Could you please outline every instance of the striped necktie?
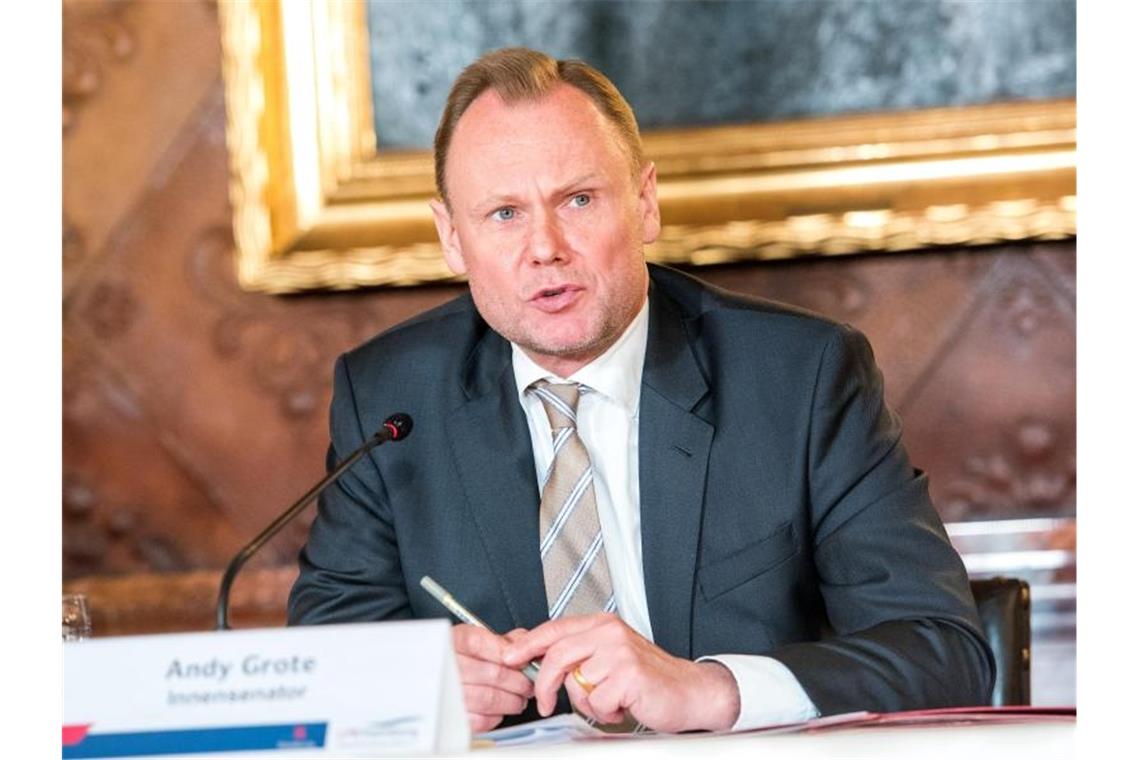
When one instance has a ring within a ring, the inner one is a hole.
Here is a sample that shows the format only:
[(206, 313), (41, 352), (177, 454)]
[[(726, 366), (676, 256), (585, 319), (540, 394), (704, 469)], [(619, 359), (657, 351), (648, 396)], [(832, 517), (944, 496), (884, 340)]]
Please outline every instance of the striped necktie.
[(587, 387), (576, 384), (553, 384), (541, 379), (530, 386), (529, 391), (542, 401), (551, 426), (554, 455), (543, 484), (540, 508), (540, 543), (549, 618), (614, 611), (616, 607), (598, 518), (593, 481), (593, 471), (588, 454), (577, 432), (576, 415), (580, 392), (589, 392)]

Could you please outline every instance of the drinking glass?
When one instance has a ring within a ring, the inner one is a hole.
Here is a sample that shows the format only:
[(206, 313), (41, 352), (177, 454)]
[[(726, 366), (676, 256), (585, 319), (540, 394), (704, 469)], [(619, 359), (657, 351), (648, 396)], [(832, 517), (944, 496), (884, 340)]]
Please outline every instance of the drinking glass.
[(78, 641), (88, 639), (92, 636), (92, 629), (87, 600), (85, 594), (64, 594), (62, 601), (62, 641)]

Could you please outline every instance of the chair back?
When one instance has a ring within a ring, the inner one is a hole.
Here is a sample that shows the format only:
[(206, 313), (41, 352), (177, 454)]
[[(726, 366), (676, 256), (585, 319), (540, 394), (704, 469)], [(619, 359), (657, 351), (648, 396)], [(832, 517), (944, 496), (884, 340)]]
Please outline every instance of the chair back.
[(995, 657), (996, 676), (991, 702), (992, 706), (1030, 705), (1030, 596), (1028, 583), (1017, 578), (996, 577), (984, 579), (971, 580), (970, 585), (980, 615), (983, 631)]

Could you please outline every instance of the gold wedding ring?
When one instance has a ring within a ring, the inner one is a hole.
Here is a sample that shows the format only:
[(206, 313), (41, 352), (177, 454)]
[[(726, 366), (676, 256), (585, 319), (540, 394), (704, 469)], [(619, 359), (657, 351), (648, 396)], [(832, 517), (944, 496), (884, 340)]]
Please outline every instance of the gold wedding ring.
[(571, 674), (574, 679), (587, 694), (590, 694), (595, 689), (595, 685), (584, 676), (581, 671), (579, 666), (577, 666), (572, 670)]

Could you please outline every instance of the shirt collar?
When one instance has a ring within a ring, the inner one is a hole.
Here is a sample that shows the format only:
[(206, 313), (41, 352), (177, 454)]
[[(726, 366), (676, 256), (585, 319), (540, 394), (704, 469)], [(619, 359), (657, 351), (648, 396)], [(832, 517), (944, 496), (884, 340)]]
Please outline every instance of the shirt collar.
[(648, 297), (639, 312), (615, 343), (601, 355), (580, 369), (568, 378), (561, 378), (536, 364), (517, 344), (511, 343), (513, 369), (521, 403), (528, 387), (537, 380), (546, 379), (552, 382), (575, 382), (584, 384), (593, 390), (606, 396), (624, 408), (632, 418), (637, 412), (640, 396), (640, 389), (648, 336)]

